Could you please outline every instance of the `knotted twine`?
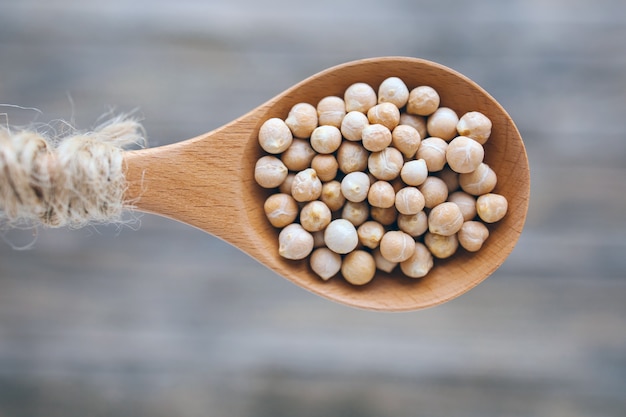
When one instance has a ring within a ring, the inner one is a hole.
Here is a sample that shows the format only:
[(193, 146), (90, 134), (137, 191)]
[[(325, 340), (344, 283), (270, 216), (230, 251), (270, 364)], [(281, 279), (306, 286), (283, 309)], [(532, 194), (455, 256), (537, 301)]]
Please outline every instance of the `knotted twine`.
[(87, 225), (117, 222), (128, 205), (124, 200), (126, 185), (123, 153), (126, 147), (144, 143), (143, 129), (137, 121), (123, 118), (116, 118), (89, 132), (78, 133), (59, 139), (51, 138), (32, 130), (16, 130), (6, 127), (0, 127), (0, 223), (9, 227), (42, 226), (55, 228), (64, 227), (79, 228)]

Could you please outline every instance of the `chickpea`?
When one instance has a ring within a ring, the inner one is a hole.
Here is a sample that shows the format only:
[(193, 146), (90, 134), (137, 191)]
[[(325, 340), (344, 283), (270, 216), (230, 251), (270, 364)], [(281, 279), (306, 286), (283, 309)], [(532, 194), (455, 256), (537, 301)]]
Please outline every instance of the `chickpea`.
[(473, 111), (464, 114), (459, 120), (457, 124), (457, 130), (460, 135), (467, 136), (477, 141), (482, 145), (484, 145), (491, 135), (492, 123), (490, 119), (483, 114), (477, 111)]
[(380, 242), (380, 251), (384, 258), (392, 262), (402, 262), (410, 258), (413, 254), (415, 250), (415, 242), (413, 237), (402, 231), (391, 230), (384, 234)]
[(360, 82), (351, 85), (344, 91), (344, 100), (347, 112), (356, 111), (366, 114), (369, 109), (377, 104), (377, 98), (375, 90), (369, 85), (365, 83)]
[(304, 229), (310, 232), (315, 232), (323, 230), (331, 221), (331, 211), (327, 205), (323, 202), (318, 200), (314, 200), (306, 204), (300, 211), (300, 223)]
[(420, 211), (420, 212), (416, 214), (410, 215), (398, 214), (397, 220), (398, 228), (402, 231), (410, 235), (415, 238), (420, 236), (424, 234), (428, 229), (428, 216), (424, 211)]
[(427, 124), (427, 129), (430, 136), (436, 136), (448, 141), (454, 138), (457, 134), (456, 126), (459, 120), (459, 119), (455, 111), (446, 107), (439, 107), (435, 112), (428, 117)]
[(466, 221), (459, 231), (457, 235), (459, 243), (463, 248), (470, 252), (475, 252), (480, 250), (489, 235), (489, 230), (482, 222), (476, 221)]
[(385, 226), (389, 226), (393, 224), (397, 219), (398, 213), (394, 206), (388, 208), (374, 207), (370, 207), (370, 215), (373, 220), (377, 221)]
[(433, 207), (428, 216), (428, 223), (429, 231), (432, 233), (444, 236), (449, 236), (458, 232), (462, 226), (464, 222), (463, 216), (459, 207), (456, 203), (449, 202), (445, 202)]
[(418, 188), (424, 197), (425, 203), (425, 207), (431, 209), (436, 206), (446, 201), (448, 197), (448, 190), (446, 185), (444, 181), (437, 177), (429, 176)]
[(400, 263), (401, 271), (407, 276), (413, 278), (420, 278), (426, 276), (433, 267), (434, 263), (432, 254), (424, 244), (420, 242), (415, 242), (415, 248), (412, 256), (406, 260)]
[(324, 236), (324, 231), (322, 230), (323, 231), (312, 232), (312, 233), (314, 240), (314, 248), (316, 248), (325, 247)]
[(287, 174), (287, 176), (284, 181), (280, 184), (279, 188), (279, 192), (282, 193), (291, 195), (291, 188), (296, 174), (292, 172)]
[(313, 251), (314, 241), (312, 234), (308, 232), (298, 223), (292, 223), (281, 230), (279, 234), (279, 255), (287, 259), (294, 260), (298, 260), (306, 258)]
[(341, 191), (341, 186), (339, 181), (335, 180), (324, 183), (322, 187), (322, 192), (320, 198), (322, 202), (326, 204), (331, 211), (336, 211), (342, 208), (346, 200)]
[(369, 177), (366, 173), (358, 171), (360, 172), (351, 172), (344, 177), (341, 182), (341, 189), (342, 193), (347, 200), (354, 202), (359, 202), (363, 201), (367, 198), (370, 185)]
[(411, 126), (407, 125), (399, 125), (393, 129), (391, 138), (392, 138), (391, 144), (402, 153), (405, 158), (410, 158), (414, 157), (421, 143), (421, 138), (419, 132)]
[(430, 115), (436, 111), (440, 103), (440, 99), (439, 95), (435, 89), (429, 86), (420, 86), (411, 90), (409, 96), (407, 106), (407, 113), (424, 116)]
[(474, 172), (459, 174), (459, 184), (462, 190), (472, 195), (478, 196), (493, 191), (497, 183), (497, 177), (494, 171), (485, 163), (481, 163)]
[(323, 154), (330, 154), (336, 151), (339, 147), (342, 141), (342, 136), (341, 131), (337, 127), (329, 125), (321, 125), (323, 126), (316, 127), (311, 134), (310, 141), (311, 147), (317, 152)]
[(324, 234), (324, 240), (327, 247), (334, 252), (340, 254), (346, 254), (354, 250), (358, 244), (358, 235), (355, 226), (347, 220), (343, 219), (334, 219), (326, 228)]
[(392, 143), (392, 135), (390, 130), (385, 126), (381, 124), (372, 124), (365, 127), (362, 131), (362, 143), (364, 148), (372, 152), (378, 152), (383, 150)]
[(458, 248), (459, 242), (456, 234), (445, 236), (427, 232), (424, 238), (424, 243), (435, 258), (444, 259), (448, 258), (454, 254)]
[(420, 135), (420, 138), (425, 138), (428, 136), (427, 131), (426, 121), (426, 117), (422, 116), (413, 115), (405, 112), (400, 114), (400, 120), (399, 125), (408, 125), (416, 129)]
[(363, 223), (357, 228), (357, 233), (359, 238), (359, 242), (364, 246), (371, 249), (374, 249), (378, 247), (383, 236), (385, 232), (384, 226), (376, 221), (371, 220)]
[(476, 203), (477, 213), (481, 220), (487, 223), (494, 223), (500, 221), (506, 215), (508, 208), (508, 202), (506, 198), (500, 194), (488, 193), (478, 197)]
[(281, 160), (290, 171), (300, 171), (310, 167), (312, 159), (316, 154), (308, 140), (300, 139), (294, 139), (290, 147), (286, 151), (281, 154)]
[(417, 187), (407, 186), (398, 191), (398, 192), (395, 196), (395, 207), (400, 214), (409, 215), (417, 214), (423, 210), (425, 206), (425, 201), (424, 197)]
[(477, 214), (476, 207), (476, 198), (473, 196), (463, 191), (457, 191), (449, 195), (448, 200), (450, 202), (452, 202), (458, 205), (465, 221), (469, 221), (475, 218)]
[(311, 160), (311, 166), (316, 172), (321, 181), (326, 182), (331, 181), (336, 178), (339, 166), (337, 160), (335, 156), (331, 154), (318, 154)]
[(299, 138), (309, 138), (314, 129), (318, 126), (317, 110), (314, 106), (308, 103), (298, 103), (291, 108), (285, 121), (285, 123), (291, 131), (294, 137)]
[(378, 89), (378, 103), (383, 103), (387, 102), (395, 105), (399, 109), (405, 106), (409, 97), (409, 90), (405, 83), (399, 77), (389, 77), (381, 83)]
[(391, 262), (384, 258), (380, 252), (380, 248), (378, 247), (372, 251), (372, 255), (374, 259), (376, 267), (379, 270), (387, 273), (391, 273), (399, 263), (395, 262)]
[(449, 193), (457, 191), (459, 187), (459, 174), (451, 169), (447, 164), (442, 170), (437, 173), (437, 177), (443, 180), (447, 187)]
[(341, 267), (341, 272), (344, 279), (353, 285), (364, 285), (370, 282), (374, 278), (376, 270), (376, 265), (373, 256), (369, 253), (363, 250), (356, 250), (346, 255), (343, 260)]
[(310, 259), (310, 265), (312, 270), (325, 281), (328, 280), (334, 276), (340, 271), (342, 263), (342, 259), (340, 255), (325, 247), (320, 247), (312, 252)]
[(256, 182), (263, 188), (274, 188), (279, 186), (286, 178), (288, 173), (288, 169), (280, 159), (272, 155), (267, 155), (258, 159), (255, 166), (255, 170), (254, 174)]
[(380, 180), (375, 182), (370, 186), (367, 199), (370, 205), (374, 207), (388, 208), (393, 206), (396, 198), (395, 192), (393, 186), (389, 182)]
[(400, 116), (400, 112), (397, 106), (391, 103), (385, 102), (376, 105), (368, 110), (367, 115), (370, 124), (380, 124), (386, 127), (391, 131), (399, 124)]
[(274, 227), (282, 228), (294, 222), (298, 215), (299, 209), (298, 205), (291, 195), (282, 193), (278, 193), (269, 196), (264, 203), (264, 210), (267, 218)]
[(293, 136), (287, 124), (281, 118), (270, 118), (263, 123), (259, 131), (258, 136), (259, 143), (262, 149), (271, 154), (279, 154), (283, 152), (292, 144)]
[(346, 174), (357, 171), (366, 171), (368, 164), (369, 152), (359, 143), (343, 141), (338, 150), (337, 155), (337, 162), (341, 171)]
[(425, 181), (428, 176), (428, 170), (425, 159), (418, 159), (406, 162), (401, 169), (400, 176), (403, 182), (411, 186), (416, 186), (420, 185)]
[(310, 201), (318, 199), (321, 194), (322, 188), (322, 184), (313, 168), (308, 168), (297, 173), (294, 178), (292, 185), (291, 194), (297, 202), (302, 202)]
[(416, 153), (415, 159), (424, 159), (426, 163), (429, 172), (434, 172), (442, 170), (446, 163), (446, 150), (448, 146), (447, 142), (441, 138), (437, 137), (427, 137), (421, 141), (420, 145)]
[(379, 152), (375, 152), (370, 155), (368, 159), (368, 168), (370, 173), (380, 180), (390, 181), (397, 178), (404, 164), (404, 160), (402, 154), (396, 149), (392, 147), (388, 147)]
[(362, 131), (369, 123), (366, 115), (358, 111), (349, 111), (343, 119), (340, 128), (341, 133), (346, 140), (353, 141), (360, 141), (362, 138)]
[(319, 126), (326, 125), (333, 126), (339, 128), (346, 113), (344, 100), (342, 98), (335, 96), (327, 96), (319, 101), (317, 106), (318, 122)]
[(468, 173), (473, 171), (483, 162), (484, 152), (482, 145), (473, 139), (465, 136), (458, 136), (450, 141), (446, 150), (446, 159), (448, 164), (452, 170), (458, 173)]
[(360, 202), (355, 202), (347, 201), (343, 206), (341, 214), (341, 218), (350, 221), (356, 228), (362, 224), (367, 221), (370, 215), (370, 208), (366, 201)]

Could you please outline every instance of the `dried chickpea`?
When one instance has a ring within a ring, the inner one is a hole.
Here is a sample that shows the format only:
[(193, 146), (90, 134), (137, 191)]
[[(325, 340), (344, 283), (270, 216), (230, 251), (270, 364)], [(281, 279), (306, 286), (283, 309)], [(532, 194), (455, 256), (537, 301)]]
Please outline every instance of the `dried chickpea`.
[(368, 168), (370, 173), (380, 180), (390, 181), (398, 177), (404, 163), (403, 157), (400, 151), (392, 147), (388, 147), (379, 152), (375, 152), (370, 155), (368, 159)]
[(372, 251), (372, 255), (374, 259), (375, 263), (377, 269), (387, 273), (391, 273), (399, 263), (395, 262), (391, 262), (384, 258), (380, 252), (380, 248), (378, 247)]
[(385, 226), (389, 226), (393, 224), (397, 219), (398, 213), (394, 206), (388, 208), (376, 207), (370, 207), (370, 215), (373, 220), (377, 221)]
[(424, 159), (426, 163), (429, 172), (434, 172), (442, 170), (446, 163), (446, 151), (448, 144), (446, 141), (438, 137), (431, 136), (422, 140), (415, 156), (416, 159)]
[(508, 208), (508, 202), (506, 198), (500, 194), (488, 193), (477, 197), (476, 204), (477, 213), (481, 220), (487, 223), (494, 223), (499, 221), (506, 215)]
[(378, 89), (378, 103), (382, 103), (386, 102), (394, 104), (399, 109), (405, 106), (409, 97), (409, 90), (405, 83), (399, 77), (389, 77), (381, 83)]
[(312, 234), (308, 232), (298, 223), (292, 223), (281, 230), (279, 234), (279, 255), (287, 259), (294, 260), (298, 260), (306, 258), (313, 251), (314, 241)]
[(478, 196), (493, 191), (497, 183), (497, 177), (494, 171), (485, 163), (481, 163), (474, 172), (459, 174), (459, 184), (462, 190), (472, 195)]
[(371, 220), (363, 223), (357, 229), (357, 233), (359, 238), (359, 242), (364, 246), (371, 249), (374, 249), (378, 247), (383, 236), (385, 232), (384, 226), (376, 221)]
[(318, 126), (317, 110), (314, 106), (308, 103), (298, 103), (291, 108), (285, 121), (285, 123), (291, 131), (294, 137), (301, 138), (309, 138), (314, 129)]
[(427, 137), (426, 117), (422, 116), (419, 116), (407, 113), (401, 113), (399, 125), (407, 125), (412, 127), (416, 129), (420, 135), (422, 139)]
[(427, 232), (424, 238), (424, 243), (434, 257), (441, 259), (448, 258), (454, 254), (458, 248), (459, 242), (456, 234), (445, 236)]
[(421, 138), (418, 131), (410, 125), (399, 125), (392, 130), (392, 139), (391, 144), (403, 154), (405, 158), (412, 158), (416, 154), (421, 142)]
[(393, 206), (396, 198), (396, 195), (393, 186), (389, 182), (380, 180), (373, 183), (370, 187), (368, 193), (367, 199), (369, 204), (373, 207), (388, 208)]
[(376, 270), (376, 265), (373, 257), (370, 253), (363, 250), (356, 250), (349, 253), (344, 257), (341, 267), (341, 272), (344, 279), (353, 285), (364, 285), (370, 282), (374, 278)]
[(459, 174), (451, 169), (447, 164), (442, 170), (437, 173), (437, 177), (443, 180), (447, 187), (449, 193), (457, 191), (459, 187)]
[(324, 239), (326, 246), (334, 252), (340, 254), (346, 254), (354, 250), (358, 244), (358, 235), (355, 226), (347, 220), (343, 219), (335, 219), (327, 226), (324, 232)]
[(328, 182), (326, 181), (331, 181), (336, 178), (339, 167), (337, 160), (335, 156), (331, 154), (318, 154), (313, 158), (311, 162), (311, 166), (316, 172), (321, 181)]
[(400, 214), (407, 215), (413, 215), (422, 211), (425, 206), (425, 201), (424, 197), (417, 187), (407, 186), (398, 191), (398, 192), (395, 196), (395, 207)]
[(267, 155), (258, 159), (255, 166), (254, 176), (257, 183), (264, 188), (274, 188), (279, 186), (286, 178), (288, 173), (288, 169), (282, 161), (273, 155)]
[(467, 136), (475, 140), (481, 144), (485, 144), (491, 135), (492, 124), (491, 120), (483, 114), (477, 111), (473, 111), (464, 114), (459, 120), (457, 124), (457, 130), (460, 135)]
[(263, 150), (271, 154), (278, 154), (284, 152), (291, 144), (293, 140), (293, 136), (287, 124), (281, 118), (270, 118), (264, 122), (260, 128), (258, 135), (259, 143)]
[(320, 247), (313, 251), (310, 258), (310, 265), (312, 270), (325, 281), (333, 277), (340, 271), (342, 263), (341, 256), (338, 254), (325, 247)]
[(462, 226), (464, 222), (463, 216), (459, 207), (456, 203), (449, 202), (445, 202), (433, 207), (428, 216), (428, 224), (430, 232), (438, 235), (449, 236), (458, 232)]
[(377, 104), (377, 98), (375, 90), (369, 85), (365, 83), (360, 82), (351, 85), (344, 91), (344, 99), (346, 110), (347, 112), (356, 111), (366, 114), (369, 109)]
[(290, 171), (300, 171), (310, 167), (312, 159), (316, 154), (308, 140), (300, 139), (294, 139), (290, 147), (281, 154), (281, 160)]
[(426, 276), (431, 269), (433, 268), (434, 262), (432, 254), (424, 244), (420, 242), (415, 242), (415, 248), (412, 256), (406, 260), (400, 263), (400, 270), (407, 276), (413, 278), (420, 278)]
[(337, 152), (337, 162), (341, 171), (346, 174), (357, 171), (365, 171), (368, 165), (369, 152), (359, 143), (347, 141), (343, 141)]
[(383, 150), (392, 143), (392, 133), (387, 127), (381, 124), (371, 124), (362, 129), (362, 143), (364, 148), (372, 152), (378, 152)]
[(428, 176), (428, 170), (425, 159), (418, 159), (406, 162), (401, 169), (400, 176), (403, 182), (411, 186), (416, 186), (420, 185), (425, 181)]
[(282, 193), (278, 193), (269, 196), (264, 203), (264, 210), (267, 217), (270, 222), (274, 227), (281, 228), (286, 226), (294, 222), (298, 215), (299, 209), (298, 205), (291, 195)]
[(280, 184), (279, 188), (279, 192), (282, 193), (291, 195), (291, 190), (292, 184), (296, 174), (292, 172), (293, 173), (288, 173), (287, 176), (284, 181)]
[(317, 152), (321, 154), (329, 154), (335, 152), (339, 147), (342, 141), (342, 136), (341, 131), (337, 127), (329, 125), (321, 125), (323, 126), (316, 127), (311, 134), (310, 141), (311, 147)]
[(350, 221), (356, 228), (365, 222), (366, 222), (370, 215), (370, 208), (366, 201), (360, 202), (355, 202), (347, 201), (343, 206), (341, 214), (341, 218)]
[(418, 237), (424, 234), (428, 229), (428, 219), (427, 215), (424, 210), (416, 214), (410, 215), (398, 214), (397, 220), (398, 228), (402, 231), (414, 237)]
[(425, 208), (432, 208), (446, 201), (448, 197), (448, 189), (444, 181), (437, 177), (429, 176), (418, 188), (424, 197), (425, 203)]
[(300, 211), (300, 223), (304, 229), (310, 232), (315, 232), (323, 230), (330, 222), (332, 216), (330, 208), (323, 202), (318, 200), (314, 200), (306, 204)]
[(336, 180), (330, 181), (322, 184), (322, 192), (320, 197), (321, 201), (325, 203), (331, 211), (336, 211), (342, 208), (345, 204), (346, 200), (341, 191), (341, 186), (340, 182)]
[(312, 232), (312, 235), (314, 239), (314, 248), (316, 248), (325, 247), (324, 238), (324, 231), (318, 231), (316, 232)]
[(468, 173), (473, 171), (483, 162), (484, 152), (482, 145), (473, 139), (465, 136), (458, 136), (449, 142), (446, 151), (446, 159), (448, 164), (452, 170), (458, 173)]
[(303, 202), (310, 201), (318, 199), (321, 194), (322, 188), (322, 184), (313, 168), (308, 168), (297, 173), (294, 178), (292, 185), (291, 194), (297, 202)]
[(436, 111), (440, 103), (440, 99), (439, 95), (435, 89), (429, 86), (418, 86), (410, 91), (407, 106), (407, 113), (424, 116), (430, 115)]
[(458, 205), (465, 221), (469, 221), (475, 218), (477, 214), (476, 207), (476, 198), (473, 196), (463, 191), (457, 191), (452, 193), (448, 197), (448, 201), (454, 203)]
[(333, 126), (339, 128), (346, 113), (345, 104), (342, 98), (335, 96), (327, 96), (319, 101), (317, 107), (318, 119), (318, 123), (320, 126), (325, 125)]
[(341, 133), (346, 140), (353, 141), (360, 141), (362, 138), (362, 131), (369, 123), (366, 115), (358, 111), (350, 111), (343, 119), (340, 128)]
[(399, 124), (400, 116), (400, 112), (397, 106), (391, 103), (385, 102), (376, 105), (368, 110), (367, 115), (370, 124), (380, 124), (386, 127), (391, 131)]
[(415, 241), (411, 235), (401, 231), (392, 230), (385, 233), (382, 238), (379, 245), (381, 253), (386, 259), (392, 262), (402, 262), (410, 258), (413, 254), (415, 250)]
[(488, 228), (482, 222), (476, 221), (466, 221), (459, 231), (457, 235), (459, 243), (463, 248), (470, 252), (475, 252), (481, 249), (489, 234)]
[(439, 137), (447, 141), (451, 140), (457, 135), (457, 131), (456, 127), (459, 119), (455, 111), (447, 107), (439, 107), (435, 112), (428, 117), (427, 124), (427, 129), (430, 136)]
[(342, 193), (347, 200), (354, 202), (359, 202), (363, 201), (367, 198), (370, 185), (369, 177), (366, 173), (358, 171), (349, 173), (341, 180), (341, 189)]

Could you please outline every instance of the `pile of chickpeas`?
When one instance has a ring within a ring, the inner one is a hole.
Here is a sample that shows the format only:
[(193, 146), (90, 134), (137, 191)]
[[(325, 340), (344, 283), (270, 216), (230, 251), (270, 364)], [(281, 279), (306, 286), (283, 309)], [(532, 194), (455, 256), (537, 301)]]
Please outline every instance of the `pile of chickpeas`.
[(497, 180), (495, 172), (484, 161), (484, 145), (491, 134), (492, 123), (484, 114), (474, 111), (459, 115), (450, 108), (441, 106), (439, 93), (430, 86), (419, 86), (410, 90), (399, 77), (389, 77), (382, 82), (377, 91), (367, 83), (356, 83), (347, 88), (343, 97), (327, 96), (316, 104), (300, 103), (293, 106), (285, 119), (273, 118), (266, 120), (259, 130), (258, 141), (265, 154), (257, 160), (254, 173), (256, 182), (262, 187), (276, 191), (263, 203), (268, 222), (279, 229), (279, 254), (286, 259), (299, 260), (308, 258), (311, 269), (324, 281), (340, 274), (351, 284), (362, 285), (371, 281), (378, 270), (390, 272), (397, 268), (410, 278), (422, 278), (433, 268), (434, 258), (443, 259), (451, 257), (460, 247), (469, 252), (479, 251), (490, 233), (485, 224), (497, 222), (506, 215), (508, 204), (505, 197), (493, 192)]

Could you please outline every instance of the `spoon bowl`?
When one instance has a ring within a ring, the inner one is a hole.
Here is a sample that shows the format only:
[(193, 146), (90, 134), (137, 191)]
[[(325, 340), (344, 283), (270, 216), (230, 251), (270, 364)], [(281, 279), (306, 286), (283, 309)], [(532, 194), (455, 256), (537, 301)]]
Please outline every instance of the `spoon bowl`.
[[(522, 139), (512, 119), (498, 102), (477, 84), (459, 73), (439, 64), (420, 59), (401, 57), (383, 57), (349, 62), (323, 71), (304, 80), (241, 117), (224, 126), (195, 138), (165, 146), (127, 152), (125, 156), (128, 186), (126, 197), (137, 210), (167, 217), (203, 230), (231, 244), (288, 280), (320, 296), (349, 306), (376, 311), (410, 311), (435, 306), (459, 296), (477, 285), (494, 272), (508, 257), (518, 240), (524, 225), (528, 207), (530, 183), (528, 160)], [(480, 111), (492, 120), (492, 133), (485, 145), (485, 162), (497, 173), (498, 183), (494, 192), (504, 195), (510, 204), (506, 217), (496, 224), (488, 225), (491, 234), (480, 251), (473, 254), (460, 249), (452, 258), (444, 260), (435, 259), (435, 266), (426, 277), (418, 279), (405, 277), (397, 267), (392, 274), (377, 271), (375, 278), (365, 286), (354, 286), (337, 276), (325, 282), (308, 267), (308, 259), (293, 262), (278, 255), (278, 230), (270, 225), (264, 214), (263, 203), (272, 191), (259, 187), (254, 180), (254, 164), (263, 154), (256, 137), (263, 122), (272, 117), (285, 118), (293, 105), (304, 101), (314, 105), (328, 95), (342, 96), (347, 87), (356, 82), (368, 82), (376, 91), (381, 81), (392, 76), (400, 77), (410, 89), (420, 85), (429, 85), (437, 90), (441, 98), (441, 106), (450, 107), (460, 115), (470, 111)]]

